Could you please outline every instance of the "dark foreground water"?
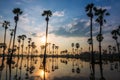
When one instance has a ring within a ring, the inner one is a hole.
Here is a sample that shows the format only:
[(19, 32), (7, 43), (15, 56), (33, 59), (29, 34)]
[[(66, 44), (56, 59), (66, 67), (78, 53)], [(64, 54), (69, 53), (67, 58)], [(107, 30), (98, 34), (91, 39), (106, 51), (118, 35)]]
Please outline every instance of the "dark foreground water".
[[(2, 62), (2, 58), (0, 58), (0, 80), (90, 80), (91, 79), (90, 77), (92, 72), (91, 70), (90, 63), (85, 61), (83, 61), (79, 59), (75, 59), (59, 58), (47, 58), (46, 63), (45, 71), (44, 72), (43, 64), (43, 58), (38, 58), (40, 57), (34, 58), (19, 58), (18, 60), (17, 56), (15, 59), (14, 57), (15, 64), (10, 65), (6, 65), (6, 58), (3, 65)], [(104, 61), (102, 67), (103, 69), (103, 73), (102, 73), (105, 80), (120, 80), (120, 62), (118, 61), (112, 62), (108, 61)], [(100, 66), (101, 65), (97, 64), (95, 66), (95, 80), (100, 80), (101, 76), (100, 71)], [(45, 79), (44, 78), (44, 74), (45, 72)]]

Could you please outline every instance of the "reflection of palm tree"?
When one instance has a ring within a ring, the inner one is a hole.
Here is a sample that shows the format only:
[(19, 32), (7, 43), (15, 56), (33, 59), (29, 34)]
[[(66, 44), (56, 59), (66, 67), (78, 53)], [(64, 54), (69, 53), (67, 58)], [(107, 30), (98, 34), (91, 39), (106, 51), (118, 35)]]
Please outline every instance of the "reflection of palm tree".
[(73, 58), (72, 65), (72, 73), (74, 73), (75, 72), (74, 67), (74, 60)]
[(100, 69), (101, 78), (98, 80), (106, 80), (103, 75), (102, 64), (101, 63), (99, 64), (101, 68)]
[(15, 24), (14, 35), (13, 39), (12, 52), (10, 57), (10, 61), (12, 61), (12, 56), (14, 51), (15, 39), (16, 34), (17, 24), (19, 19), (19, 15), (23, 14), (22, 13), (21, 9), (19, 8), (15, 8), (13, 11), (14, 14), (16, 14), (16, 16), (14, 16)]
[(10, 22), (6, 21), (4, 21), (3, 25), (1, 26), (5, 28), (4, 38), (4, 42), (3, 53), (3, 58), (4, 58), (6, 46), (6, 31), (8, 28), (9, 25), (10, 27)]
[(16, 70), (15, 79), (17, 80), (18, 72), (18, 68), (19, 58), (18, 56), (17, 61), (16, 66), (15, 64)]
[(110, 33), (113, 35), (113, 39), (115, 40), (117, 45), (118, 53), (120, 53), (118, 40), (118, 36), (116, 35), (120, 35), (118, 31), (119, 30), (114, 30)]
[[(87, 16), (90, 17), (90, 33), (91, 45), (91, 58), (92, 58), (91, 62), (94, 63), (94, 59), (93, 46), (93, 40), (92, 27), (93, 15), (94, 4), (92, 2), (90, 5), (89, 3), (86, 7)], [(93, 68), (94, 69), (94, 66), (92, 66)], [(94, 71), (95, 70), (93, 70), (93, 71)]]

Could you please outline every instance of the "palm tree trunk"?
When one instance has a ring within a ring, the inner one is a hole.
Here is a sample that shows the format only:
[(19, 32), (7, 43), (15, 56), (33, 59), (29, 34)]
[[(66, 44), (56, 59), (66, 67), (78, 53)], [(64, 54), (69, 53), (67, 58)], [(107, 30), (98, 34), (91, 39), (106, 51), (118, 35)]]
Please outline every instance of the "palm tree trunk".
[[(101, 50), (101, 41), (99, 41), (99, 54), (100, 52), (99, 56), (100, 64), (102, 61)], [(98, 34), (102, 34), (102, 25), (100, 25), (100, 33)]]
[[(9, 48), (8, 48), (9, 50), (11, 46), (12, 36), (10, 37)], [(9, 56), (9, 51), (8, 54)]]
[[(48, 21), (45, 22), (47, 22), (46, 29), (46, 39), (45, 46), (44, 57), (43, 61), (44, 71), (45, 71), (46, 61), (46, 52), (47, 42), (48, 30)], [(45, 80), (45, 72), (44, 73), (44, 80)], [(48, 16), (47, 17), (48, 19)]]
[(116, 38), (117, 49), (118, 47), (118, 52), (120, 55), (119, 44), (117, 40)]
[(3, 51), (3, 59), (4, 61), (5, 54), (6, 44), (5, 46), (6, 42), (6, 30), (8, 29), (5, 28), (4, 40), (4, 44)]
[(19, 59), (20, 49), (20, 43), (19, 41), (18, 48), (18, 57)]
[(14, 32), (13, 43), (12, 48), (12, 52), (10, 56), (10, 61), (12, 61), (13, 52), (14, 52), (15, 39), (17, 26), (17, 22), (15, 22), (15, 27)]
[(24, 41), (23, 39), (22, 48), (22, 56), (23, 58), (23, 53), (24, 45)]
[(91, 53), (92, 57), (91, 55), (92, 60), (91, 61), (92, 65), (93, 75), (95, 75), (95, 68), (94, 63), (95, 63), (94, 59), (93, 46), (93, 41), (92, 28), (92, 16), (90, 19), (91, 23), (90, 21), (90, 31), (91, 43), (92, 43), (91, 46)]

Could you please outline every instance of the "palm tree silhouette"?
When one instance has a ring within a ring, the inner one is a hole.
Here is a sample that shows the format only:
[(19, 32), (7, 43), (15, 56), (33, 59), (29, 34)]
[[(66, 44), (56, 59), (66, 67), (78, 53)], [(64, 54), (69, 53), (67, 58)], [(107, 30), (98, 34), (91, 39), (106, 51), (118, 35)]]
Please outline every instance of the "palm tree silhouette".
[(13, 39), (12, 52), (10, 56), (10, 62), (12, 59), (13, 54), (14, 50), (15, 40), (16, 33), (17, 25), (19, 19), (19, 15), (21, 15), (23, 13), (20, 8), (14, 8), (13, 11), (14, 15), (15, 14), (14, 18), (15, 22), (14, 35)]
[(100, 64), (101, 62), (101, 43), (103, 39), (102, 33), (102, 29), (103, 23), (106, 23), (106, 19), (105, 21), (104, 16), (109, 16), (110, 15), (107, 11), (106, 13), (107, 9), (99, 8), (99, 9), (95, 7), (94, 6), (95, 16), (97, 16), (96, 22), (100, 25), (100, 29), (99, 33), (96, 38), (97, 38), (97, 40), (99, 43), (99, 50), (100, 54), (99, 59), (100, 57)]
[(79, 43), (76, 43), (77, 53), (78, 55), (78, 48), (80, 47)]
[(90, 46), (92, 43), (92, 41), (90, 37), (87, 41), (87, 42), (89, 45), (89, 53), (90, 51)]
[[(43, 64), (44, 64), (44, 71), (45, 71), (45, 63), (46, 63), (46, 47), (47, 47), (48, 23), (49, 22), (49, 17), (51, 17), (52, 16), (52, 12), (50, 10), (46, 10), (42, 13), (42, 16), (46, 16), (45, 20), (46, 20), (47, 23), (47, 26), (46, 26), (46, 42), (45, 43), (44, 59), (43, 59)], [(44, 80), (45, 80), (45, 76), (44, 76)], [(45, 75), (45, 74), (44, 74)]]
[(72, 54), (74, 54), (74, 43), (71, 43), (72, 49)]
[(120, 52), (119, 48), (118, 35), (120, 35), (118, 30), (114, 30), (110, 33), (112, 34), (112, 38), (116, 41), (118, 52), (119, 54)]
[(54, 52), (55, 44), (52, 44), (53, 54), (54, 57)]
[[(93, 46), (93, 40), (92, 27), (93, 18), (93, 14), (94, 4), (92, 2), (90, 5), (89, 3), (86, 7), (87, 16), (90, 17), (90, 33), (91, 45), (90, 44), (91, 48), (91, 60), (92, 58), (91, 62), (93, 66), (92, 65), (93, 73), (94, 73), (95, 72), (94, 67), (94, 61), (95, 63), (94, 59)], [(93, 75), (94, 75), (95, 74), (93, 74)]]
[(108, 44), (109, 54), (111, 54), (112, 47), (111, 49), (111, 47), (113, 46), (109, 45)]
[(24, 46), (24, 41), (27, 36), (25, 35), (21, 35), (22, 43), (22, 57), (23, 55), (23, 54), (24, 50), (23, 52)]
[(3, 52), (3, 60), (4, 58), (6, 46), (6, 32), (8, 28), (9, 25), (10, 27), (10, 22), (6, 21), (4, 21), (4, 23), (2, 25), (3, 28), (5, 28), (4, 38), (4, 42), (2, 43), (4, 43)]
[(19, 58), (20, 50), (20, 45), (22, 37), (20, 34), (18, 37), (18, 56)]
[(10, 35), (11, 36), (10, 39), (8, 50), (8, 56), (11, 51), (11, 44), (14, 31), (14, 29), (10, 29), (11, 32)]
[(28, 57), (30, 53), (30, 49), (31, 45), (30, 46), (32, 39), (30, 38), (28, 38)]

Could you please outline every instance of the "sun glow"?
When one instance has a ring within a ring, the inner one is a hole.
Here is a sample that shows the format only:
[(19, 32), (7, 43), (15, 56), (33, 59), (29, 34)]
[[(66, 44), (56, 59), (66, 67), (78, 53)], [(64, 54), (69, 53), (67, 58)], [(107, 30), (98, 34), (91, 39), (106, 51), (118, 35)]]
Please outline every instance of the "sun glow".
[(42, 69), (40, 72), (40, 75), (43, 79), (44, 73), (44, 71)]
[(41, 36), (41, 42), (44, 43), (46, 42), (46, 39), (44, 35), (42, 38)]

